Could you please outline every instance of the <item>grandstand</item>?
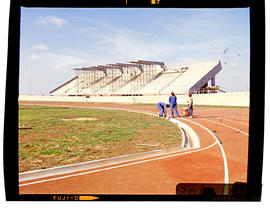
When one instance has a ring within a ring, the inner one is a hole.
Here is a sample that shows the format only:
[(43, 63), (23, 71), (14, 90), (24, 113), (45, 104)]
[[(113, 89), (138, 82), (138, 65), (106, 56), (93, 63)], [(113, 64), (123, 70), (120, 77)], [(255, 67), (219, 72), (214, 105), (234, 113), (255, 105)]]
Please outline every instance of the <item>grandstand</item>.
[[(172, 90), (177, 94), (187, 94), (188, 92), (197, 93), (212, 93), (223, 92), (220, 87), (215, 85), (215, 77), (222, 69), (220, 61), (217, 60), (213, 61), (201, 62), (171, 65), (166, 66), (163, 62), (139, 60), (137, 61), (131, 61), (127, 63), (119, 63), (78, 68), (73, 69), (75, 72), (75, 77), (51, 91), (49, 95), (56, 96), (88, 96), (92, 95), (107, 96), (131, 96), (154, 95), (163, 95), (170, 94)], [(208, 82), (210, 82), (210, 86), (208, 86)]]

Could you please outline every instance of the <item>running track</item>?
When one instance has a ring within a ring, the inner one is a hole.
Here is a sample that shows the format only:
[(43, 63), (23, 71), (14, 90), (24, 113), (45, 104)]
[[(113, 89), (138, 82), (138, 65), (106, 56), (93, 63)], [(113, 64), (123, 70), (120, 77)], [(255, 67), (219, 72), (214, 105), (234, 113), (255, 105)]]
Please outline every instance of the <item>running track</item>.
[[(19, 193), (22, 194), (175, 194), (176, 185), (179, 183), (223, 183), (246, 182), (247, 178), (248, 148), (249, 126), (249, 108), (199, 108), (194, 111), (195, 118), (186, 120), (187, 119), (177, 118), (190, 126), (198, 134), (201, 146), (197, 149), (186, 151), (129, 162), (83, 171), (21, 182), (19, 184)], [(19, 102), (24, 104), (61, 105), (79, 107), (103, 107), (118, 108), (148, 112), (156, 112), (155, 107), (149, 106), (134, 106), (111, 104), (91, 104), (69, 103), (29, 102)]]

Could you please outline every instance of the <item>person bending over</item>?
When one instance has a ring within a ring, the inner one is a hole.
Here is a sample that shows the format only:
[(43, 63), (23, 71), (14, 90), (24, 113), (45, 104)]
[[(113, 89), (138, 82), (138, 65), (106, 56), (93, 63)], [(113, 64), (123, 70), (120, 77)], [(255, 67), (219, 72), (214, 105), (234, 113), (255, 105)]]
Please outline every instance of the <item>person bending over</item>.
[(167, 112), (167, 107), (170, 107), (170, 105), (163, 102), (159, 102), (158, 104), (157, 102), (157, 107), (160, 111), (159, 116), (162, 117), (166, 118)]

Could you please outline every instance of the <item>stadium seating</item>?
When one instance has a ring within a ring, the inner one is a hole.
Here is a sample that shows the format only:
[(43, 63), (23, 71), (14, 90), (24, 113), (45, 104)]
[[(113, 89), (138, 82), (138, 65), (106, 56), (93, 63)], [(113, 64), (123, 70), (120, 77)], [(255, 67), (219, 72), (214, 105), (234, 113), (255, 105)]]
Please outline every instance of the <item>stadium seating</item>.
[(50, 92), (51, 95), (87, 95), (85, 94), (100, 95), (157, 95), (170, 94), (172, 90), (177, 94), (186, 94), (191, 90), (198, 90), (217, 74), (221, 69), (220, 61), (216, 60), (214, 61), (187, 63), (182, 65), (178, 64), (165, 66), (164, 70), (160, 67), (154, 72), (149, 72), (145, 71), (141, 72), (138, 68), (134, 68), (134, 76), (132, 77), (131, 73), (123, 73), (112, 71), (106, 75), (99, 73), (99, 77), (94, 77), (95, 73), (90, 73), (88, 77), (84, 75), (79, 75), (72, 79)]
[(168, 94), (172, 91), (173, 91), (177, 94), (187, 94), (192, 87), (206, 75), (208, 74), (208, 72), (218, 64), (218, 61), (213, 61), (209, 62), (204, 62), (189, 64), (187, 64), (188, 69), (183, 74), (180, 78), (175, 79), (171, 84), (168, 84), (166, 88), (162, 89), (161, 94)]

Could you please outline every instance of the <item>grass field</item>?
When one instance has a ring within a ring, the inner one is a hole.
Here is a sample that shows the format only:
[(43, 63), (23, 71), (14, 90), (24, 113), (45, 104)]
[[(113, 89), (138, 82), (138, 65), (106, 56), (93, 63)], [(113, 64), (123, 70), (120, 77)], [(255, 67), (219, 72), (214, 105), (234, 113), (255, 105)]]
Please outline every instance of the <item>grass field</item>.
[[(53, 107), (37, 106), (19, 105), (19, 172), (52, 167), (62, 165), (123, 155), (179, 146), (181, 141), (181, 134), (176, 126), (166, 120), (156, 117), (148, 115), (116, 110), (110, 110), (86, 108)], [(81, 118), (85, 120), (77, 120)]]

